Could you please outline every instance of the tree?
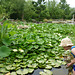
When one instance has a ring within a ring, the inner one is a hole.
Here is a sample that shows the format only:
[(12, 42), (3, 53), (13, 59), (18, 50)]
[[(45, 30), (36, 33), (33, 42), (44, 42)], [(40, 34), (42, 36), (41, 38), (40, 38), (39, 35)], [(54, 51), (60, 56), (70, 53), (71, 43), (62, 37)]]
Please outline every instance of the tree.
[[(2, 17), (8, 18), (9, 17), (9, 13), (7, 13), (7, 9), (9, 5), (8, 4), (7, 6), (8, 2), (7, 0), (0, 0), (0, 18), (4, 18)], [(6, 5), (6, 3), (7, 3), (7, 4)], [(7, 7), (7, 8), (6, 9), (6, 7)]]
[(36, 15), (34, 6), (32, 4), (32, 0), (29, 0), (25, 2), (24, 11), (24, 16), (25, 20), (30, 21), (32, 20), (30, 19), (36, 18), (34, 16)]
[(44, 19), (47, 15), (46, 13), (47, 13), (46, 7), (45, 4), (45, 0), (38, 0), (37, 2), (33, 1), (32, 3), (35, 8), (36, 18), (36, 20), (40, 21)]
[(64, 19), (68, 18), (70, 16), (68, 16), (70, 13), (70, 9), (69, 4), (67, 4), (66, 0), (60, 0), (60, 4), (59, 2), (60, 6), (60, 8), (64, 11), (63, 18)]
[(11, 3), (10, 8), (10, 18), (17, 19), (17, 18), (22, 19), (23, 19), (24, 12), (24, 8), (25, 0), (14, 0), (16, 1), (12, 0), (9, 2)]
[(58, 3), (54, 0), (52, 1), (48, 0), (48, 2), (47, 6), (50, 16), (50, 18), (55, 19), (63, 18), (62, 17), (63, 11), (64, 10), (60, 9), (60, 4), (56, 4)]
[(6, 15), (7, 13), (8, 18), (17, 19), (17, 18), (22, 19), (23, 12), (24, 10), (24, 6), (25, 0), (20, 0), (22, 1), (18, 0), (13, 1), (15, 0), (1, 0), (1, 2), (0, 2), (2, 7), (5, 11)]

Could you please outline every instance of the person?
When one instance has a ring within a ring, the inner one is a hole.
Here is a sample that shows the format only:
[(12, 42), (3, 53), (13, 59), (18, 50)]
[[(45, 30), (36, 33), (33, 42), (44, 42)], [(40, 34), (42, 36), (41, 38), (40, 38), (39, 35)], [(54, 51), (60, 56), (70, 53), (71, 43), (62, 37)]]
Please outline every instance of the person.
[(64, 50), (71, 50), (71, 54), (73, 55), (73, 58), (70, 63), (67, 64), (67, 67), (71, 66), (73, 63), (73, 75), (75, 75), (75, 47), (71, 40), (67, 37), (63, 39), (62, 38), (60, 45), (58, 45), (64, 48)]

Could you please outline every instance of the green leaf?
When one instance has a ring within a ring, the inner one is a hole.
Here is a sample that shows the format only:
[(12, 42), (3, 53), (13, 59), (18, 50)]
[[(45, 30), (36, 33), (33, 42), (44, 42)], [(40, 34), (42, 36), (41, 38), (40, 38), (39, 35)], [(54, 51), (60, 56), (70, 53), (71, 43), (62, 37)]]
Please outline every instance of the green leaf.
[(28, 69), (22, 69), (24, 70), (19, 69), (19, 70), (15, 72), (18, 74), (22, 74), (20, 75), (27, 74), (28, 74)]
[(45, 41), (41, 39), (37, 39), (37, 44), (43, 44), (44, 42)]
[(53, 73), (49, 70), (45, 70), (44, 68), (44, 73), (45, 71), (46, 75), (52, 75)]
[(48, 69), (52, 69), (52, 66), (48, 65), (47, 64), (45, 68)]
[(37, 49), (40, 47), (38, 45), (34, 45), (34, 48)]
[(44, 72), (39, 72), (40, 75), (48, 75)]
[(20, 58), (24, 58), (24, 56), (23, 55), (19, 55), (19, 54), (15, 57)]
[(21, 60), (20, 59), (16, 59), (16, 60), (13, 61), (15, 62), (21, 62)]
[(37, 68), (38, 63), (37, 65), (36, 63), (34, 64), (28, 64), (28, 67), (31, 68)]
[(0, 72), (3, 73), (5, 73), (10, 72), (8, 71), (4, 68), (0, 68)]
[(3, 44), (6, 44), (4, 45), (8, 46), (12, 43), (11, 42), (9, 38), (3, 38), (2, 40)]
[(16, 63), (12, 64), (13, 67), (17, 67), (21, 65), (19, 64), (14, 64)]
[(9, 65), (5, 67), (6, 69), (10, 71), (10, 70), (14, 70), (16, 68), (11, 66), (13, 65)]
[(53, 67), (60, 67), (62, 65), (59, 63), (55, 63), (55, 66)]
[(2, 64), (0, 64), (0, 68), (4, 67), (4, 65)]
[(4, 57), (9, 56), (9, 55), (11, 52), (11, 51), (8, 47), (4, 46), (1, 46), (0, 49), (0, 57)]
[(28, 50), (32, 50), (30, 49), (34, 48), (33, 45), (30, 45), (28, 48)]
[(28, 69), (28, 73), (32, 73), (34, 70), (35, 69)]
[(66, 65), (66, 62), (64, 61), (63, 60), (62, 65)]

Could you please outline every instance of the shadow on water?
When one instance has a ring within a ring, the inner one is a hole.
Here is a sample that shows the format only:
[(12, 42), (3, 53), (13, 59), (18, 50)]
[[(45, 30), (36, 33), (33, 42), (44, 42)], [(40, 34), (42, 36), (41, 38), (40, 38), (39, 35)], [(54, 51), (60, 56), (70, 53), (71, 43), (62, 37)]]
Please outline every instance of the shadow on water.
[[(65, 68), (67, 67), (63, 65), (59, 68), (51, 68), (53, 69), (49, 70), (53, 72), (53, 75), (69, 75), (69, 68)], [(40, 75), (39, 72), (45, 70), (43, 69), (39, 69), (39, 68), (35, 70), (34, 71), (32, 74), (27, 74), (30, 75)]]

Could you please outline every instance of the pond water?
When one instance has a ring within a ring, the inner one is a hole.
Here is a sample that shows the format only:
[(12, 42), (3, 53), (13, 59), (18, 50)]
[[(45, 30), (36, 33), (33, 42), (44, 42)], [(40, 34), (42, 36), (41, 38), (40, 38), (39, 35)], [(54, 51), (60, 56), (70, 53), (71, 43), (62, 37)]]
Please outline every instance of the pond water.
[[(57, 68), (51, 68), (53, 69), (49, 70), (53, 72), (53, 75), (72, 75), (72, 66), (70, 67), (65, 66), (67, 65), (61, 65), (61, 67)], [(45, 70), (43, 69), (37, 68), (39, 69), (33, 70), (35, 71), (31, 74), (27, 74), (30, 75), (40, 75), (39, 72)], [(66, 60), (66, 58), (65, 56), (63, 61), (66, 61), (68, 64), (70, 61), (71, 60)]]
[[(53, 69), (49, 70), (53, 72), (53, 75), (69, 75), (69, 68), (65, 68), (67, 67), (63, 65), (59, 68), (51, 68)], [(35, 70), (34, 71), (32, 74), (27, 74), (30, 75), (40, 75), (39, 72), (42, 71), (43, 71), (43, 69), (39, 69), (39, 68)]]

